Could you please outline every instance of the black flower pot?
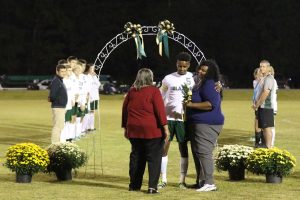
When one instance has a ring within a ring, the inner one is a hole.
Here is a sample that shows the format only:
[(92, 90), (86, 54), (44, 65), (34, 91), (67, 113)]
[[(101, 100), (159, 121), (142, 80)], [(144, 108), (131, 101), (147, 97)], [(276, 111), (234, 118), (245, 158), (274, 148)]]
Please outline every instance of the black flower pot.
[(65, 181), (72, 180), (72, 176), (71, 171), (73, 169), (59, 169), (55, 171), (55, 172), (57, 179), (57, 180), (61, 181)]
[(245, 178), (245, 168), (241, 167), (236, 167), (238, 168), (230, 168), (228, 169), (229, 177), (230, 180), (234, 180), (235, 181), (240, 180), (244, 180)]
[(31, 183), (32, 179), (32, 175), (26, 175), (20, 174), (16, 174), (16, 182), (19, 183)]
[(267, 173), (266, 178), (266, 183), (271, 183), (278, 184), (282, 183), (282, 176), (272, 175), (268, 175)]

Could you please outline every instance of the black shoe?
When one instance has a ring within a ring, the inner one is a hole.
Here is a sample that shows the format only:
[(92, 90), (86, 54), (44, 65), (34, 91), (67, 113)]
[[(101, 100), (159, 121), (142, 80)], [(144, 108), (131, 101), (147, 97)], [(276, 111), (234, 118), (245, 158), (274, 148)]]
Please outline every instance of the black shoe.
[(158, 192), (158, 190), (153, 188), (149, 188), (147, 193), (150, 194), (157, 194)]
[(140, 188), (133, 188), (129, 187), (129, 191), (140, 191)]
[(193, 189), (199, 189), (200, 187), (200, 185), (198, 184), (194, 184), (192, 185), (188, 185), (188, 188)]
[(194, 185), (189, 185), (188, 188), (193, 189), (199, 189), (204, 186), (205, 182), (204, 180), (201, 180), (200, 183), (192, 184)]

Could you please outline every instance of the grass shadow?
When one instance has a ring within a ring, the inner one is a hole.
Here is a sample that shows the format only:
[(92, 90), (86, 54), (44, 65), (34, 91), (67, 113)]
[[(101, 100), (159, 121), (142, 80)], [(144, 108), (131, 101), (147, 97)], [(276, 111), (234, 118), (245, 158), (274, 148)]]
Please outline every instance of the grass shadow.
[(252, 143), (254, 142), (250, 141), (251, 133), (253, 132), (249, 131), (234, 129), (223, 129), (219, 137), (218, 138), (218, 144), (222, 146), (226, 144), (240, 144), (244, 145), (251, 146), (254, 144)]

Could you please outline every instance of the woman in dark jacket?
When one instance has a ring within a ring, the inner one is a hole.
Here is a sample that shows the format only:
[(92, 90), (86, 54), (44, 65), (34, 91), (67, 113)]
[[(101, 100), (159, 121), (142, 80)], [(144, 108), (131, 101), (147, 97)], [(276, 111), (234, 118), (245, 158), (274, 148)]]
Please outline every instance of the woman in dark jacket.
[(197, 173), (197, 185), (198, 183), (200, 188), (196, 191), (202, 192), (203, 191), (215, 191), (217, 188), (214, 183), (213, 177), (214, 165), (212, 154), (215, 145), (224, 123), (224, 117), (221, 111), (221, 98), (220, 93), (215, 90), (215, 83), (219, 81), (219, 69), (216, 63), (211, 60), (206, 60), (200, 63), (198, 70), (199, 82), (195, 84), (192, 93), (192, 100), (186, 104), (188, 111), (188, 120), (191, 136), (191, 143), (194, 160)]
[(130, 157), (130, 168), (129, 172), (130, 176), (130, 181), (129, 190), (131, 191), (140, 190), (141, 188), (146, 162), (148, 162), (149, 179), (148, 186), (148, 193), (152, 194), (157, 192), (157, 188), (160, 172), (163, 147), (164, 143), (164, 138), (168, 137), (169, 133), (168, 129), (164, 103), (159, 89), (152, 85), (153, 81), (153, 75), (152, 70), (145, 68), (139, 70), (133, 86), (130, 90), (125, 99), (123, 104), (122, 115), (122, 126), (124, 129), (124, 136), (129, 139), (132, 147)]

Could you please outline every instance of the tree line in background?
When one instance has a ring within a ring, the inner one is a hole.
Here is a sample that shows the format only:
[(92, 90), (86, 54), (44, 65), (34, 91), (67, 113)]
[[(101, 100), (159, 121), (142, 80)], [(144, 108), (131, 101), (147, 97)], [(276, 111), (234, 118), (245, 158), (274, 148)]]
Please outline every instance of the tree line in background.
[[(291, 77), (294, 87), (300, 87), (300, 68), (297, 62), (298, 55), (300, 51), (300, 29), (299, 18), (300, 3), (296, 0), (254, 0), (250, 1), (246, 0), (166, 0), (144, 1), (134, 0), (128, 1), (116, 0), (112, 1), (82, 0), (48, 0), (10, 1), (0, 0), (0, 39), (1, 43), (0, 60), (0, 74), (15, 75), (43, 75), (54, 74), (57, 60), (73, 55), (94, 62), (97, 55), (106, 43), (123, 30), (124, 24), (129, 21), (143, 25), (157, 25), (160, 20), (169, 19), (174, 24), (177, 31), (183, 33), (197, 44), (207, 58), (213, 58), (218, 62), (222, 74), (227, 76), (231, 87), (252, 87), (253, 71), (258, 66), (261, 59), (269, 60), (281, 78)], [(153, 69), (158, 79), (175, 70), (175, 57), (178, 52), (185, 50), (181, 45), (170, 40), (170, 59), (159, 56), (154, 36), (149, 36), (145, 38), (146, 59), (136, 61), (135, 42), (131, 39), (118, 47), (110, 56), (104, 66), (101, 74), (111, 74), (116, 80), (126, 83), (132, 83), (135, 77), (137, 69), (143, 66), (147, 66)], [(195, 70), (197, 63), (193, 60), (191, 70)]]

